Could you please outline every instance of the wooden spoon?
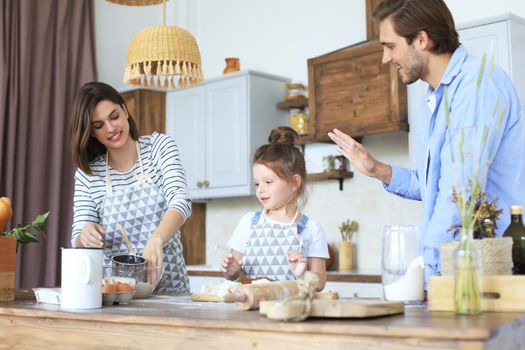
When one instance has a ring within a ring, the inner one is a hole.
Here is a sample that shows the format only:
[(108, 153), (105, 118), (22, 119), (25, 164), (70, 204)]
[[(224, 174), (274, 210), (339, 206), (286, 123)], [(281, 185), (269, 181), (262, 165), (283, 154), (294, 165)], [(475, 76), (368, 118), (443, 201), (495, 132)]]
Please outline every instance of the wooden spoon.
[(136, 255), (135, 249), (134, 249), (129, 240), (124, 228), (123, 227), (119, 222), (117, 225), (117, 226), (121, 233), (121, 234), (125, 241), (125, 243), (131, 255)]

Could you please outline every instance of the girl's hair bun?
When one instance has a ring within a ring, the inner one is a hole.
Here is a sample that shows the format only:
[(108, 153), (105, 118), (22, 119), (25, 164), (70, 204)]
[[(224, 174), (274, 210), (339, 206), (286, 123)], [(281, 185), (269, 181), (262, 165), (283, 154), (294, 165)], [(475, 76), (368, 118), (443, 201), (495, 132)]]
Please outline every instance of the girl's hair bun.
[(280, 127), (273, 128), (268, 139), (270, 144), (278, 144), (294, 146), (296, 141), (299, 136), (295, 130), (290, 127), (286, 126), (280, 126)]

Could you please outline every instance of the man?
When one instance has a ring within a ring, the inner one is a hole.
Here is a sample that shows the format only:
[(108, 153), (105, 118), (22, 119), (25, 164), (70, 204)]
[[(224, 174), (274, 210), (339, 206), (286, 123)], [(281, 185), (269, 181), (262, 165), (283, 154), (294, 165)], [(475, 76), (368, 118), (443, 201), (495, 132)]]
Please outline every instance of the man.
[[(420, 79), (428, 83), (428, 90), (419, 112), (416, 134), (417, 150), (417, 169), (411, 170), (389, 165), (376, 160), (362, 145), (338, 130), (329, 133), (330, 138), (338, 145), (338, 150), (350, 160), (355, 169), (366, 175), (381, 180), (386, 190), (404, 198), (422, 201), (424, 209), (424, 220), (421, 226), (423, 256), (425, 263), (425, 279), (440, 272), (439, 255), (439, 243), (453, 238), (449, 230), (452, 225), (461, 224), (458, 210), (452, 199), (453, 188), (458, 182), (458, 172), (463, 180), (481, 176), (481, 183), (489, 201), (498, 200), (497, 205), (505, 211), (498, 223), (497, 237), (501, 235), (509, 223), (509, 207), (513, 204), (525, 204), (525, 140), (524, 123), (520, 103), (516, 92), (510, 80), (500, 68), (492, 66), (481, 59), (470, 55), (459, 42), (452, 15), (443, 0), (383, 0), (374, 11), (374, 19), (379, 22), (380, 40), (383, 46), (383, 63), (395, 65), (404, 84), (410, 84)], [(471, 144), (484, 128), (488, 131), (488, 142), (479, 142), (478, 146)], [(461, 157), (453, 156), (463, 135), (465, 151)], [(463, 162), (463, 155), (470, 157), (472, 166), (466, 166)], [(493, 115), (501, 119), (501, 123), (493, 122)], [(479, 145), (487, 143), (482, 153)], [(476, 167), (482, 171), (474, 174)]]

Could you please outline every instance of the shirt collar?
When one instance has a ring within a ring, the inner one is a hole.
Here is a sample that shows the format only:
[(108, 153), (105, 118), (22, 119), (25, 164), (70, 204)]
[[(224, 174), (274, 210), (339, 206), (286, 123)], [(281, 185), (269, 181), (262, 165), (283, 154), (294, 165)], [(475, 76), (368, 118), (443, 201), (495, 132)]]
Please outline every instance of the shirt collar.
[(440, 85), (449, 85), (459, 73), (462, 65), (468, 55), (466, 48), (461, 44), (454, 52), (449, 63), (445, 72), (440, 82)]
[(435, 90), (428, 83), (428, 88), (425, 95), (425, 99), (427, 106), (431, 112), (430, 117), (435, 110), (437, 103), (437, 98), (436, 93), (440, 90), (443, 85), (449, 85), (459, 73), (462, 65), (469, 54), (464, 46), (460, 45), (454, 52), (443, 76), (438, 86)]

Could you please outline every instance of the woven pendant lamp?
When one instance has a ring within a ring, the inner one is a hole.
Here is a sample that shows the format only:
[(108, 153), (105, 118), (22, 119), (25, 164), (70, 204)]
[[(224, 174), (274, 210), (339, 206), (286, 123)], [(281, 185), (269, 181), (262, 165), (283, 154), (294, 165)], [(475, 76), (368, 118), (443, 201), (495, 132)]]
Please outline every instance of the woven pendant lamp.
[(183, 87), (203, 82), (200, 54), (196, 41), (190, 32), (178, 27), (165, 25), (165, 18), (166, 6), (164, 0), (163, 25), (146, 28), (136, 34), (128, 46), (126, 67), (124, 75), (124, 83), (149, 87), (163, 87), (168, 88)]

